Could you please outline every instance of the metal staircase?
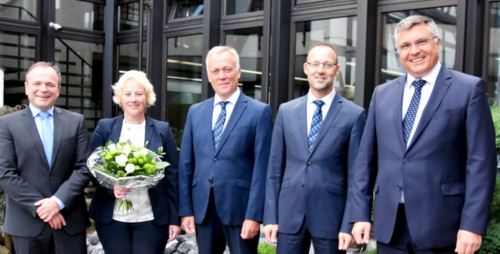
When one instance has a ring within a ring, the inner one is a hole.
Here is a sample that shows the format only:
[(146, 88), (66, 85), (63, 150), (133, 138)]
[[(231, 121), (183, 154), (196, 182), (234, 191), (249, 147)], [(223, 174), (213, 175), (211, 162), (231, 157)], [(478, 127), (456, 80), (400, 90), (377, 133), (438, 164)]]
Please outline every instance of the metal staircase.
[[(56, 103), (56, 106), (67, 109), (71, 111), (83, 114), (85, 117), (87, 127), (91, 133), (102, 115), (101, 108), (101, 101), (102, 79), (97, 79), (93, 76), (101, 77), (101, 73), (102, 68), (94, 69), (93, 64), (96, 60), (91, 63), (85, 59), (74, 49), (63, 40), (56, 37), (55, 50), (55, 63), (61, 71), (61, 88), (59, 98)], [(4, 93), (4, 105), (13, 106), (20, 104), (29, 104), (24, 92), (24, 85), (26, 70), (35, 62), (36, 48), (36, 40), (34, 36), (12, 32), (0, 31), (0, 67), (5, 68)], [(1, 7), (15, 8), (20, 15), (27, 15), (35, 20), (35, 18), (29, 11), (22, 7), (0, 4)], [(102, 61), (97, 60), (98, 65), (101, 66)], [(99, 55), (102, 53), (94, 53)]]

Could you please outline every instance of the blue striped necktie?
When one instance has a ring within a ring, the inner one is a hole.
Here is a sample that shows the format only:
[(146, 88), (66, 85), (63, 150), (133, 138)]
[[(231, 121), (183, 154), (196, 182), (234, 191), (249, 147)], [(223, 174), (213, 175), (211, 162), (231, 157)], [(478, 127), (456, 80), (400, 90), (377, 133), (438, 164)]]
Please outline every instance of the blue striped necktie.
[(226, 101), (220, 101), (219, 103), (221, 107), (221, 111), (217, 119), (213, 129), (213, 136), (215, 147), (215, 149), (217, 149), (223, 132), (225, 120), (226, 118), (226, 104), (230, 102)]
[(421, 90), (424, 85), (425, 85), (426, 81), (421, 79), (415, 79), (412, 83), (412, 84), (415, 88), (414, 94), (413, 95), (409, 106), (404, 118), (403, 123), (404, 140), (405, 144), (407, 144), (409, 140), (413, 127), (413, 126), (419, 105), (420, 100), (421, 96)]
[(319, 131), (321, 127), (323, 118), (322, 113), (322, 109), (321, 109), (324, 104), (324, 102), (320, 100), (316, 100), (312, 102), (317, 105), (317, 107), (313, 115), (310, 129), (308, 137), (308, 142), (309, 152), (311, 152), (313, 148), (314, 143), (317, 137)]

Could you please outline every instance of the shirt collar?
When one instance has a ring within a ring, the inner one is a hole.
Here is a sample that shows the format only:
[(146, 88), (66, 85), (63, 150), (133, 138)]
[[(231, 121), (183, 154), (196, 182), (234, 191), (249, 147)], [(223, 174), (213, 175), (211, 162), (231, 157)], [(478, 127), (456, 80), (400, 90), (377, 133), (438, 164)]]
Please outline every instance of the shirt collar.
[[(39, 116), (38, 115), (41, 111), (40, 109), (36, 107), (32, 104), (30, 102), (29, 107), (32, 113), (33, 117)], [(54, 110), (54, 106), (53, 106), (48, 110), (47, 111), (48, 113), (53, 116), (54, 114), (53, 115)]]
[[(237, 100), (238, 99), (241, 92), (239, 88), (226, 100), (234, 105), (235, 105)], [(214, 106), (218, 104), (222, 100), (218, 94), (215, 94), (214, 99)]]
[(332, 89), (332, 92), (331, 92), (327, 95), (320, 99), (318, 99), (309, 91), (307, 97), (307, 102), (308, 104), (312, 104), (314, 100), (322, 100), (325, 104), (330, 105), (332, 102), (336, 94), (336, 93), (335, 89)]
[[(441, 63), (438, 61), (436, 65), (434, 67), (428, 74), (421, 78), (422, 79), (426, 81), (428, 83), (432, 85), (434, 85), (435, 84), (441, 68)], [(416, 78), (411, 75), (408, 72), (407, 79), (407, 86), (410, 86), (412, 83)]]

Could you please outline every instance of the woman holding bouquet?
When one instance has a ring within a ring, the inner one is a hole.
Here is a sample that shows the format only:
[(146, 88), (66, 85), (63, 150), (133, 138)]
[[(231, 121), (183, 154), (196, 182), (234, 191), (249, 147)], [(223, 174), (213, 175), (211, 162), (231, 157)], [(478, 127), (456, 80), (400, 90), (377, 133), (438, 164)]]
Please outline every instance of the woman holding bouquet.
[[(145, 115), (146, 108), (154, 104), (156, 97), (152, 85), (147, 78), (145, 73), (140, 71), (127, 71), (112, 88), (114, 92), (113, 101), (123, 109), (123, 115), (108, 119), (100, 120), (91, 138), (91, 149), (106, 145), (110, 141), (115, 142), (130, 140), (133, 146), (140, 147), (147, 143), (146, 148), (154, 152), (161, 146), (165, 154), (163, 160), (171, 164), (165, 170), (165, 176), (156, 186), (149, 189), (145, 188), (128, 189), (115, 184), (114, 190), (101, 186), (97, 187), (89, 210), (90, 216), (95, 222), (98, 235), (107, 254), (120, 253), (163, 253), (167, 242), (176, 238), (180, 231), (178, 213), (177, 174), (178, 161), (176, 144), (168, 123), (153, 119)], [(133, 210), (120, 209), (120, 203), (125, 197), (132, 202)]]

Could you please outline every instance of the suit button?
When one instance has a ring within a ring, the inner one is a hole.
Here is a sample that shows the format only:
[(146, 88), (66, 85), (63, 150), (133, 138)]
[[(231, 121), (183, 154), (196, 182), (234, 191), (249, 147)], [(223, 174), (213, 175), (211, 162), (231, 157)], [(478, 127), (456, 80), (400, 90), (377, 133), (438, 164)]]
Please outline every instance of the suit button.
[(405, 157), (403, 160), (404, 165), (405, 164), (409, 163), (408, 162), (408, 161)]
[(403, 188), (402, 187), (398, 185), (397, 188), (400, 192)]
[(307, 162), (307, 166), (310, 166), (312, 164), (309, 160), (309, 162)]
[(213, 161), (217, 161), (217, 158), (214, 158)]
[(301, 187), (304, 188), (305, 188), (305, 185), (303, 183)]

